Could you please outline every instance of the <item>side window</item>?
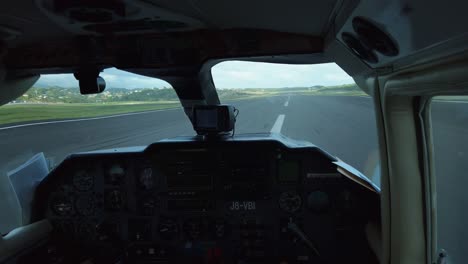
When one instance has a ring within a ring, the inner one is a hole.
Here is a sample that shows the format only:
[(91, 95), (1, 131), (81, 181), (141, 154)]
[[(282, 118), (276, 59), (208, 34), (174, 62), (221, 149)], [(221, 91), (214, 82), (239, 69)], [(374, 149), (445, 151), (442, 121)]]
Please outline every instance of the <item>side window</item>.
[(468, 130), (468, 96), (440, 96), (434, 97), (431, 104), (432, 132), (433, 148), (435, 161), (436, 181), (437, 225), (437, 242), (439, 251), (445, 250), (450, 263), (468, 263), (468, 257), (465, 252), (468, 248)]

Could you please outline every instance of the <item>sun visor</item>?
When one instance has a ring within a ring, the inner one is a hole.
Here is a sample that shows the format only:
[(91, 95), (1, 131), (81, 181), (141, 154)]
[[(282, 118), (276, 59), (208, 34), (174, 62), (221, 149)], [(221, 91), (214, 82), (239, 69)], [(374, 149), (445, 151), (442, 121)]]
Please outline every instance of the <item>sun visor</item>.
[(31, 88), (36, 82), (39, 79), (40, 75), (32, 75), (20, 77), (13, 78), (9, 78), (4, 68), (0, 68), (0, 106), (8, 103), (24, 94), (27, 90)]

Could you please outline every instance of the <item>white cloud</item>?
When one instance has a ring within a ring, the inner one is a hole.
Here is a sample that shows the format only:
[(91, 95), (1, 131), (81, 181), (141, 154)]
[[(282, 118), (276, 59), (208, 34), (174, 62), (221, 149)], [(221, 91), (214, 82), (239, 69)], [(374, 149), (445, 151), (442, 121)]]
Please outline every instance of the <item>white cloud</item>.
[[(228, 61), (216, 65), (212, 70), (213, 77), (216, 87), (221, 88), (270, 88), (293, 87), (304, 87), (318, 85), (336, 85), (353, 83), (353, 79), (334, 63), (310, 65), (293, 65), (251, 62), (237, 61)], [(170, 87), (170, 84), (162, 80), (134, 74), (113, 68), (104, 70), (101, 75), (106, 81), (107, 87), (122, 88), (139, 88)], [(78, 83), (72, 74), (57, 74), (53, 75), (42, 75), (37, 84), (39, 86), (50, 86), (77, 87)]]
[(318, 85), (336, 85), (353, 83), (353, 79), (334, 63), (310, 65), (293, 65), (264, 63), (237, 61), (221, 62), (212, 68), (212, 72), (215, 85), (220, 88), (270, 88), (293, 87), (304, 87)]
[(49, 75), (41, 75), (40, 79), (39, 80), (36, 84), (36, 85), (41, 86), (52, 86), (73, 87), (77, 87), (78, 85), (78, 81), (74, 78), (73, 74), (53, 74)]
[(244, 80), (248, 81), (253, 80), (256, 78), (255, 73), (251, 72), (240, 71), (236, 70), (229, 70), (231, 71), (226, 71), (222, 74), (224, 74), (232, 79), (232, 78), (237, 79)]
[[(111, 88), (127, 88), (131, 89), (138, 88), (151, 88), (172, 87), (168, 83), (162, 80), (155, 78), (148, 77), (123, 71), (114, 68), (106, 69), (99, 75), (104, 78), (106, 82), (106, 87)], [(74, 78), (73, 74), (52, 74), (50, 75), (42, 75), (36, 85), (40, 87), (41, 86), (51, 86), (74, 87), (78, 87), (78, 81)]]
[(325, 74), (324, 77), (326, 80), (331, 81), (341, 82), (345, 82), (349, 83), (353, 81), (351, 77), (349, 76), (344, 76), (341, 74), (331, 73), (333, 74)]

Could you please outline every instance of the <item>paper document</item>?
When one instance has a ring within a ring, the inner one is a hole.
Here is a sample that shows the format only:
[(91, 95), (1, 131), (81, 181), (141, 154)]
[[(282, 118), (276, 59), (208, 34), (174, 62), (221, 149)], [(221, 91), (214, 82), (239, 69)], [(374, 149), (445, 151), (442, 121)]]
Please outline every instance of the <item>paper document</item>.
[(22, 220), (23, 224), (28, 224), (30, 220), (30, 215), (32, 203), (34, 196), (35, 190), (40, 181), (49, 173), (48, 165), (45, 157), (42, 152), (35, 155), (30, 159), (26, 162), (15, 169), (7, 173), (14, 190), (16, 194), (22, 210)]

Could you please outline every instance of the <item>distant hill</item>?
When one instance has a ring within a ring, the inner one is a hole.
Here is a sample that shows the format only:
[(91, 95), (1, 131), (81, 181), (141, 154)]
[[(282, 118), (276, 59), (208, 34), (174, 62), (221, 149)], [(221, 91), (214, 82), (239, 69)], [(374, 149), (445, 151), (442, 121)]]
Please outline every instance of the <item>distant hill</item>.
[(90, 95), (81, 95), (78, 88), (48, 87), (50, 88), (38, 87), (33, 87), (23, 95), (16, 100), (17, 103), (29, 102), (54, 103), (85, 103), (110, 102), (143, 101), (141, 102), (150, 101), (174, 101), (178, 100), (176, 93), (172, 88), (156, 89), (136, 89), (114, 88), (106, 89), (103, 93)]
[[(143, 102), (166, 101), (178, 101), (178, 97), (172, 88), (148, 88), (136, 89), (114, 88), (106, 89), (102, 94), (86, 95), (81, 95), (78, 88), (68, 88), (53, 86), (55, 87), (33, 87), (15, 101), (15, 103), (89, 103), (122, 102)], [(330, 95), (365, 95), (360, 88), (353, 84), (348, 85), (332, 86), (292, 87), (284, 88), (256, 88), (234, 89), (218, 89), (218, 94), (221, 100), (225, 100), (252, 97), (265, 96), (270, 96), (284, 94)]]

